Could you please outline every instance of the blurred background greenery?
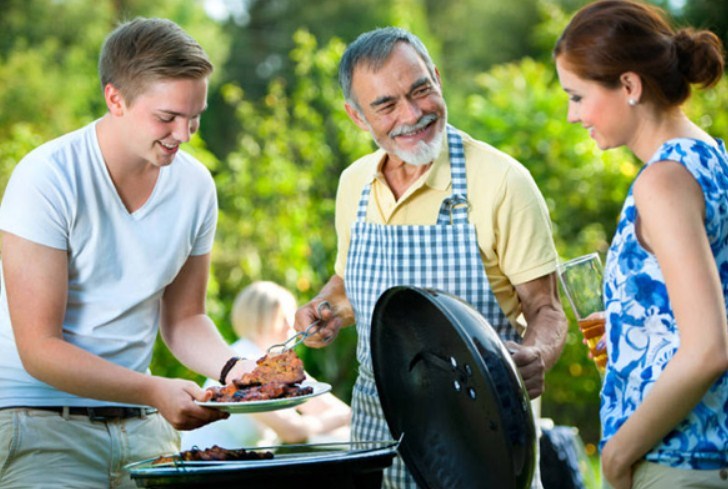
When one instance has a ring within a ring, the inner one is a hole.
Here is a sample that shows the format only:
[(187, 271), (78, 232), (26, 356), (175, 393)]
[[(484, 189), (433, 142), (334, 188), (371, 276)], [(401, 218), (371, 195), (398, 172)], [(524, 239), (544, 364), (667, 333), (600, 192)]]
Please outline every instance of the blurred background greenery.
[[(530, 170), (549, 204), (558, 251), (563, 259), (594, 251), (606, 252), (625, 193), (639, 165), (624, 151), (600, 152), (582, 129), (566, 122), (567, 100), (558, 85), (550, 55), (555, 40), (572, 12), (586, 1), (578, 0), (461, 0), (453, 3), (434, 0), (109, 0), (0, 0), (0, 190), (4, 189), (9, 173), (26, 152), (43, 142), (99, 118), (105, 110), (96, 73), (98, 50), (105, 35), (120, 21), (138, 16), (171, 18), (202, 43), (216, 66), (201, 130), (187, 148), (208, 165), (218, 185), (220, 215), (209, 294), (209, 312), (227, 338), (234, 339), (228, 318), (232, 300), (240, 289), (256, 279), (273, 280), (291, 289), (302, 304), (313, 296), (332, 273), (335, 254), (334, 201), (339, 173), (351, 162), (372, 149), (371, 139), (348, 120), (336, 81), (337, 64), (346, 44), (362, 32), (383, 25), (400, 25), (418, 34), (426, 42), (441, 73), (452, 124), (516, 157)], [(556, 367), (548, 375), (542, 415), (578, 428), (591, 454), (598, 439), (598, 376), (571, 317), (566, 349)], [(349, 328), (326, 350), (300, 350), (309, 371), (333, 385), (337, 394), (348, 400), (356, 369), (354, 328)], [(651, 1), (670, 10), (677, 22), (711, 28), (725, 40), (728, 36), (728, 2), (724, 0)], [(716, 89), (694, 95), (686, 109), (701, 125), (718, 138), (728, 136), (728, 85), (724, 79)], [(159, 341), (152, 368), (155, 374), (203, 380), (177, 363)]]

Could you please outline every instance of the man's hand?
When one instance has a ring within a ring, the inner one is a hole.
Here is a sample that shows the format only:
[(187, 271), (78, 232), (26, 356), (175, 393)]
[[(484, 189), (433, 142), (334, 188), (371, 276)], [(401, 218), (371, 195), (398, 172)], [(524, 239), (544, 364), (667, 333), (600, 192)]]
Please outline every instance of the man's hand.
[(191, 430), (215, 421), (229, 417), (229, 413), (218, 410), (197, 405), (194, 401), (204, 402), (210, 400), (211, 392), (203, 390), (194, 382), (182, 379), (171, 379), (159, 377), (155, 377), (152, 405), (156, 407), (164, 418), (177, 430)]
[(341, 328), (354, 324), (354, 313), (346, 294), (343, 279), (334, 274), (315, 299), (298, 309), (295, 316), (294, 329), (299, 332), (303, 332), (316, 321), (320, 321), (318, 326), (311, 329), (316, 331), (304, 341), (305, 345), (315, 348), (320, 348), (328, 345), (335, 339)]
[(512, 352), (513, 359), (519, 370), (529, 394), (532, 399), (541, 395), (543, 391), (545, 374), (557, 361), (565, 343), (567, 328), (567, 322), (559, 298), (555, 272), (516, 286), (514, 286), (521, 302), (523, 315), (526, 320), (527, 325), (522, 344), (509, 343), (507, 346)]
[[(294, 328), (297, 332), (301, 333), (307, 330), (310, 335), (304, 340), (304, 344), (310, 347), (319, 348), (326, 346), (334, 340), (342, 326), (342, 319), (336, 316), (329, 303), (320, 299), (315, 299), (300, 308), (296, 311)], [(318, 321), (318, 325), (308, 328)]]
[(532, 400), (538, 397), (543, 393), (545, 386), (545, 380), (546, 366), (539, 349), (535, 347), (520, 345), (514, 342), (508, 341), (506, 345), (519, 372), (529, 396)]

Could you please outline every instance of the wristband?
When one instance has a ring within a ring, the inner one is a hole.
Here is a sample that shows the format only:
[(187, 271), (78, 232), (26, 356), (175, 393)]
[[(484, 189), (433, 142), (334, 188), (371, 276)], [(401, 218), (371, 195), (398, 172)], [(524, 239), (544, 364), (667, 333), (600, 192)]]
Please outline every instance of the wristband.
[(238, 361), (239, 361), (243, 358), (235, 356), (232, 357), (226, 362), (221, 371), (219, 381), (221, 385), (226, 385), (226, 378), (230, 371)]

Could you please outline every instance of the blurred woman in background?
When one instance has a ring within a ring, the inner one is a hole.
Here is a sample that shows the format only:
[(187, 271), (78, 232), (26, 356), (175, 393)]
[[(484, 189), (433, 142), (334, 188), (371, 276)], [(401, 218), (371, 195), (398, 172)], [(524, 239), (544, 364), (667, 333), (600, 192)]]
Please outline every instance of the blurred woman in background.
[(688, 99), (692, 83), (708, 87), (720, 82), (724, 68), (724, 52), (719, 38), (707, 30), (672, 29), (658, 8), (627, 0), (606, 0), (587, 5), (575, 15), (556, 44), (554, 56), (561, 85), (569, 96), (568, 121), (582, 124), (602, 150), (626, 145), (644, 164), (629, 190), (607, 258), (604, 288), (608, 361), (601, 397), (603, 477), (615, 488), (728, 488), (728, 328), (725, 309), (728, 296), (728, 157), (724, 143), (706, 133), (686, 116), (680, 106)]

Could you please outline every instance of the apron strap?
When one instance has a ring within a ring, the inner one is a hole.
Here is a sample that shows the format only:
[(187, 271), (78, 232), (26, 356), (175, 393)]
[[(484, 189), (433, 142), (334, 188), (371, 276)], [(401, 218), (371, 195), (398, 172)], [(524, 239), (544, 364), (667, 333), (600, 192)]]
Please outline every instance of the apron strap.
[(453, 126), (447, 125), (447, 132), (450, 161), (452, 193), (448, 198), (444, 199), (439, 212), (437, 225), (468, 224), (468, 215), (470, 207), (467, 197), (467, 186), (465, 160), (464, 149), (461, 136)]
[(356, 222), (364, 223), (366, 220), (366, 215), (371, 189), (372, 182), (370, 182), (364, 187), (358, 204), (356, 218)]

